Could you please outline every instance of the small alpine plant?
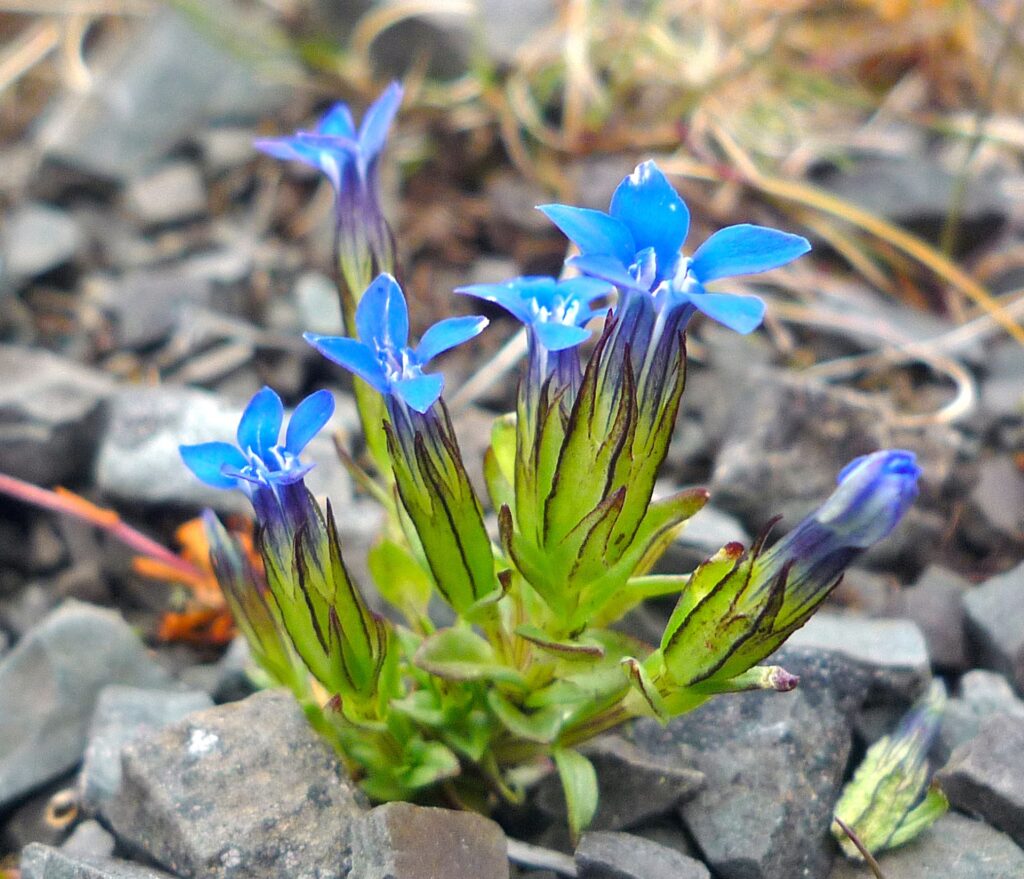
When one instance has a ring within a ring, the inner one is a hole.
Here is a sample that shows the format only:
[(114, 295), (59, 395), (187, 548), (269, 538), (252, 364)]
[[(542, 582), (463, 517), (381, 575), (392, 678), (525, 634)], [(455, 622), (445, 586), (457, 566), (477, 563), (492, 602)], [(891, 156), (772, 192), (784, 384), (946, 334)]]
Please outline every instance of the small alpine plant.
[[(756, 689), (791, 690), (798, 678), (765, 660), (818, 609), (852, 559), (892, 530), (916, 495), (919, 470), (910, 451), (879, 451), (849, 463), (823, 505), (770, 548), (764, 535), (749, 548), (730, 542), (691, 573), (653, 574), (655, 563), (709, 496), (697, 488), (654, 500), (654, 483), (669, 447), (686, 379), (686, 328), (698, 312), (742, 334), (756, 329), (766, 309), (761, 299), (708, 289), (715, 280), (778, 268), (810, 250), (805, 238), (761, 226), (739, 225), (721, 229), (686, 257), (689, 209), (654, 162), (645, 162), (619, 184), (607, 213), (562, 205), (540, 208), (577, 247), (564, 279), (529, 277), (459, 288), (459, 294), (499, 305), (525, 326), (528, 348), (514, 412), (496, 419), (483, 465), (489, 497), (478, 498), (464, 464), (433, 360), (486, 328), (484, 317), (448, 317), (412, 341), (407, 299), (394, 275), (395, 248), (378, 196), (377, 164), (402, 93), (395, 84), (368, 110), (358, 131), (345, 104), (333, 107), (312, 131), (259, 143), (264, 152), (320, 168), (334, 188), (344, 326), (339, 336), (305, 335), (317, 352), (353, 375), (373, 473), (344, 456), (355, 477), (385, 505), (388, 525), (367, 559), (378, 595), (354, 581), (329, 501), (324, 507), (305, 487), (307, 444), (332, 416), (333, 399), (321, 389), (299, 403), (285, 427), (281, 399), (268, 387), (255, 394), (240, 420), (236, 445), (220, 442), (181, 447), (182, 458), (200, 480), (218, 488), (243, 491), (252, 503), (263, 570), (255, 570), (212, 514), (206, 515), (214, 566), (244, 636), (269, 682), (290, 687), (372, 798), (386, 800), (437, 795), (478, 809), (522, 798), (526, 782), (554, 765), (563, 781), (573, 833), (588, 825), (597, 804), (597, 779), (579, 745), (630, 718), (646, 716), (665, 722), (719, 694)], [(678, 600), (658, 645), (646, 645), (610, 627), (646, 598), (668, 595)]]

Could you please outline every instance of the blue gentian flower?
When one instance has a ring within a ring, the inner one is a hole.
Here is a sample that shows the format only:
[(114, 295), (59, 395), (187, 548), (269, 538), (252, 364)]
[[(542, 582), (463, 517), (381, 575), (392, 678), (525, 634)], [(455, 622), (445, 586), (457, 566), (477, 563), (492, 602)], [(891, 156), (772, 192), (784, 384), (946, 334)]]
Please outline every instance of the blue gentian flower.
[(280, 159), (298, 161), (324, 172), (339, 193), (345, 187), (346, 170), (354, 170), (362, 181), (368, 179), (385, 144), (389, 128), (402, 101), (403, 93), (401, 85), (396, 82), (391, 84), (367, 110), (360, 126), (356, 130), (349, 107), (344, 103), (337, 103), (321, 118), (313, 130), (296, 132), (293, 136), (257, 140), (254, 145), (263, 152)]
[(358, 339), (304, 334), (304, 338), (323, 355), (363, 379), (385, 397), (398, 399), (416, 412), (425, 413), (440, 398), (444, 382), (443, 375), (423, 373), (423, 368), (436, 356), (478, 335), (488, 323), (486, 318), (475, 316), (458, 317), (442, 320), (426, 331), (415, 348), (408, 347), (409, 319), (406, 300), (395, 278), (388, 274), (380, 274), (359, 300), (355, 318)]
[(610, 283), (597, 278), (579, 277), (561, 281), (545, 276), (524, 276), (503, 283), (471, 285), (457, 288), (455, 292), (472, 296), (500, 305), (530, 329), (540, 344), (550, 351), (561, 351), (578, 346), (591, 335), (585, 327), (593, 318), (603, 316), (608, 308), (593, 308), (595, 301), (613, 294), (614, 288)]
[(586, 275), (610, 281), (625, 291), (641, 291), (653, 294), (660, 312), (681, 307), (699, 311), (743, 334), (759, 326), (764, 312), (764, 303), (757, 297), (706, 292), (704, 285), (721, 278), (762, 272), (782, 266), (810, 250), (807, 239), (769, 228), (746, 224), (727, 227), (712, 235), (689, 259), (679, 253), (688, 233), (690, 216), (686, 205), (653, 160), (640, 164), (615, 190), (608, 213), (562, 205), (546, 205), (539, 207), (577, 246), (582, 253), (568, 261)]
[(200, 480), (214, 487), (224, 489), (240, 488), (250, 495), (262, 488), (285, 486), (301, 481), (313, 465), (302, 463), (299, 456), (311, 440), (327, 423), (334, 411), (334, 401), (330, 391), (320, 390), (305, 398), (296, 408), (288, 425), (284, 442), (279, 442), (284, 413), (283, 403), (270, 387), (263, 387), (251, 400), (244, 411), (237, 430), (238, 446), (223, 441), (180, 446), (180, 453), (185, 463)]
[(917, 484), (921, 471), (913, 452), (902, 450), (883, 450), (854, 459), (839, 473), (837, 489), (818, 509), (800, 523), (759, 558), (757, 564), (767, 586), (777, 576), (785, 574), (787, 578), (786, 607), (792, 612), (821, 597), (834, 585), (839, 574), (854, 557), (888, 535), (896, 526), (919, 493)]

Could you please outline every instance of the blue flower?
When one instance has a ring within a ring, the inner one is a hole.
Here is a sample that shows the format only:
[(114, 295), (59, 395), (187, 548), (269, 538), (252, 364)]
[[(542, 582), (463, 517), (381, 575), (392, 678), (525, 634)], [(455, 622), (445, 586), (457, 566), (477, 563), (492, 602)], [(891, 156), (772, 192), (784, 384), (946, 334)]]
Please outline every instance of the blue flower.
[(591, 335), (585, 327), (590, 320), (606, 313), (607, 308), (593, 308), (594, 302), (613, 293), (614, 289), (610, 283), (596, 278), (579, 277), (561, 281), (545, 276), (524, 276), (503, 283), (471, 285), (457, 288), (455, 292), (472, 296), (500, 305), (530, 329), (535, 335), (540, 344), (550, 351), (561, 351), (578, 346)]
[(389, 128), (402, 100), (403, 90), (398, 82), (391, 84), (367, 110), (357, 132), (348, 106), (344, 103), (337, 103), (322, 117), (313, 131), (298, 131), (294, 136), (257, 140), (254, 145), (260, 150), (279, 159), (298, 161), (322, 171), (338, 191), (344, 189), (346, 171), (354, 169), (361, 180), (367, 180), (385, 144)]
[(586, 275), (610, 281), (621, 288), (652, 293), (660, 310), (674, 310), (677, 306), (697, 310), (741, 333), (750, 332), (760, 324), (765, 305), (758, 297), (706, 292), (704, 285), (721, 278), (762, 272), (782, 266), (810, 250), (807, 239), (769, 228), (746, 224), (727, 227), (712, 235), (689, 259), (679, 253), (689, 231), (689, 210), (653, 160), (639, 165), (615, 190), (608, 213), (562, 205), (544, 205), (539, 208), (580, 248), (582, 254), (568, 261)]
[(475, 316), (459, 317), (442, 320), (426, 331), (415, 349), (408, 346), (409, 320), (406, 300), (396, 280), (390, 274), (380, 274), (360, 299), (355, 318), (358, 339), (304, 334), (304, 338), (323, 355), (363, 379), (381, 394), (397, 398), (416, 412), (424, 413), (440, 398), (444, 382), (442, 374), (424, 374), (423, 367), (436, 356), (478, 335), (488, 323), (486, 318)]
[(787, 577), (786, 612), (791, 616), (824, 597), (835, 584), (840, 573), (855, 556), (888, 535), (897, 525), (918, 494), (917, 483), (921, 472), (913, 452), (901, 450), (883, 450), (854, 459), (839, 474), (837, 488), (825, 502), (759, 558), (757, 564), (766, 588), (779, 576)]
[(240, 420), (237, 432), (238, 446), (223, 441), (181, 446), (179, 450), (185, 463), (199, 479), (211, 486), (222, 489), (241, 488), (251, 495), (256, 489), (290, 485), (300, 481), (313, 465), (301, 463), (299, 456), (310, 441), (325, 425), (333, 413), (335, 403), (329, 391), (320, 390), (305, 398), (296, 408), (289, 422), (283, 445), (279, 442), (284, 413), (282, 402), (272, 389), (264, 387), (251, 399)]

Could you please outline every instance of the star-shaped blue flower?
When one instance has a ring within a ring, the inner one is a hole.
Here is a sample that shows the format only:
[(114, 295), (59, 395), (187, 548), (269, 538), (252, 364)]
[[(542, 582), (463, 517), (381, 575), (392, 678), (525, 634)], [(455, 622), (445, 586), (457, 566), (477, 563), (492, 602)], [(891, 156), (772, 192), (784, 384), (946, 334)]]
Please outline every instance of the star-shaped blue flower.
[(304, 338), (323, 355), (363, 379), (381, 394), (395, 397), (417, 412), (424, 413), (440, 398), (444, 382), (442, 374), (425, 374), (422, 369), (436, 356), (478, 335), (488, 323), (486, 318), (478, 316), (459, 317), (442, 320), (427, 330), (415, 348), (409, 347), (409, 318), (406, 300), (398, 283), (390, 274), (380, 274), (360, 299), (355, 318), (358, 339), (304, 334)]
[(244, 411), (237, 430), (237, 446), (224, 442), (212, 442), (178, 447), (184, 462), (200, 480), (214, 487), (223, 489), (240, 488), (249, 493), (256, 488), (295, 483), (302, 479), (313, 465), (300, 462), (299, 455), (330, 419), (335, 405), (331, 393), (326, 390), (317, 391), (306, 398), (296, 407), (289, 422), (283, 444), (279, 441), (284, 415), (283, 405), (278, 395), (268, 387), (263, 387), (251, 400)]
[(660, 308), (673, 308), (688, 305), (739, 332), (748, 333), (761, 323), (765, 304), (757, 297), (707, 292), (704, 285), (720, 278), (763, 272), (783, 265), (811, 250), (805, 238), (764, 227), (746, 224), (731, 226), (714, 233), (688, 260), (679, 253), (689, 231), (690, 214), (685, 204), (653, 160), (640, 164), (615, 190), (608, 213), (562, 205), (547, 205), (539, 207), (582, 252), (568, 261), (586, 275), (610, 281), (622, 289), (652, 292)]
[(361, 180), (366, 180), (386, 141), (389, 128), (402, 101), (403, 93), (401, 85), (396, 82), (391, 84), (367, 110), (357, 131), (348, 104), (338, 102), (322, 117), (313, 131), (298, 131), (294, 136), (257, 140), (254, 145), (263, 152), (280, 159), (298, 161), (318, 169), (330, 179), (336, 190), (341, 190), (347, 168), (354, 168)]
[(585, 327), (590, 320), (606, 313), (607, 307), (593, 308), (595, 302), (611, 295), (614, 291), (613, 285), (601, 279), (581, 277), (560, 281), (548, 276), (524, 276), (503, 283), (471, 285), (457, 288), (455, 292), (472, 296), (500, 305), (530, 329), (540, 344), (550, 351), (562, 351), (579, 345), (591, 335)]

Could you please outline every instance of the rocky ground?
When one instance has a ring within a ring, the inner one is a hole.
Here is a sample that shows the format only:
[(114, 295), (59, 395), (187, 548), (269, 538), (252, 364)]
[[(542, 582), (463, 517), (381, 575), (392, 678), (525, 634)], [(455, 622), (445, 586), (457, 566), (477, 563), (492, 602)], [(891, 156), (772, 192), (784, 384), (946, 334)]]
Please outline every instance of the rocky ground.
[[(706, 483), (713, 497), (666, 557), (669, 570), (685, 570), (731, 539), (747, 542), (777, 513), (792, 524), (821, 500), (848, 459), (886, 445), (913, 449), (924, 467), (921, 497), (899, 530), (852, 568), (828, 607), (784, 647), (779, 662), (802, 677), (797, 691), (723, 697), (664, 728), (643, 721), (592, 745), (603, 797), (592, 831), (571, 847), (556, 787), (544, 781), (529, 806), (486, 817), (400, 803), (371, 807), (286, 695), (252, 691), (242, 645), (168, 643), (156, 637), (164, 613), (182, 608), (188, 594), (133, 573), (129, 552), (91, 527), (5, 499), (0, 504), (0, 868), (20, 869), (21, 879), (156, 879), (160, 877), (416, 879), (445, 876), (616, 879), (852, 879), (870, 874), (842, 860), (827, 830), (838, 792), (868, 745), (886, 732), (935, 675), (953, 694), (930, 758), (954, 809), (919, 840), (880, 859), (887, 878), (1010, 879), (1024, 873), (1024, 348), (990, 327), (964, 336), (953, 321), (858, 288), (829, 285), (816, 304), (832, 321), (771, 322), (766, 332), (743, 340), (704, 324), (691, 337), (692, 371), (663, 487)], [(174, 528), (208, 504), (226, 513), (245, 512), (229, 494), (205, 489), (179, 464), (177, 445), (230, 436), (247, 397), (266, 382), (293, 403), (315, 386), (336, 391), (338, 429), (355, 431), (354, 407), (342, 379), (298, 340), (299, 331), (335, 332), (338, 314), (330, 269), (330, 199), (310, 175), (256, 157), (251, 139), (301, 123), (313, 109), (305, 92), (264, 83), (246, 66), (167, 11), (113, 35), (90, 89), (50, 95), (0, 151), (0, 197), (4, 201), (0, 278), (0, 471), (44, 486), (66, 485), (171, 545)], [(546, 198), (499, 161), (425, 118), (402, 125), (392, 145), (409, 172), (386, 180), (421, 327), (452, 310), (452, 286), (558, 269), (564, 245), (530, 208)], [(819, 181), (837, 193), (854, 193), (882, 216), (920, 230), (935, 229), (947, 208), (949, 179), (939, 165), (875, 155)], [(1019, 171), (973, 190), (963, 217), (968, 238), (1010, 255), (1024, 242), (1024, 224), (1006, 196), (1024, 181)], [(331, 496), (351, 559), (366, 551), (379, 519), (323, 441), (310, 487)], [(875, 351), (892, 342), (927, 345), (950, 361), (966, 406), (947, 411), (953, 391), (931, 359), (888, 365), (870, 374), (797, 368)], [(510, 382), (500, 380), (454, 413), (467, 460), (478, 460), (491, 416), (510, 407)], [(601, 208), (637, 156), (575, 160), (580, 203)], [(496, 326), (472, 349), (445, 364), (453, 388), (479, 367), (514, 330), (496, 314)], [(636, 631), (656, 640), (668, 608), (655, 604), (630, 621)], [(997, 292), (1021, 286), (1012, 266), (993, 285)]]

